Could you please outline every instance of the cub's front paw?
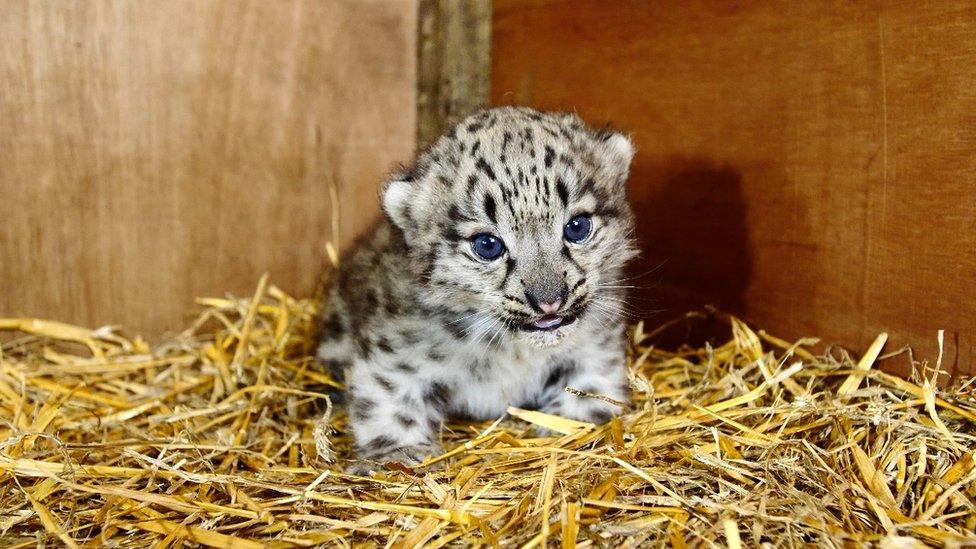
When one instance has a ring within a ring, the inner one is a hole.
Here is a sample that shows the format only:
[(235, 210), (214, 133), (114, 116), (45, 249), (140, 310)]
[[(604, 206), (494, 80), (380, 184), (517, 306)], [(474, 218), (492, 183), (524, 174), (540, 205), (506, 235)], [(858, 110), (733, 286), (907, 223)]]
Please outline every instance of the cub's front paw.
[[(353, 462), (346, 468), (346, 473), (364, 476), (368, 476), (370, 472), (382, 470), (389, 463), (397, 463), (410, 468), (417, 466), (429, 457), (440, 455), (443, 450), (439, 444), (433, 444), (412, 445), (361, 454), (361, 459)], [(442, 468), (442, 461), (428, 467), (427, 470), (436, 470)]]
[(619, 408), (615, 410), (611, 407), (597, 407), (587, 412), (585, 421), (599, 425), (605, 424), (611, 420), (613, 416), (620, 412)]

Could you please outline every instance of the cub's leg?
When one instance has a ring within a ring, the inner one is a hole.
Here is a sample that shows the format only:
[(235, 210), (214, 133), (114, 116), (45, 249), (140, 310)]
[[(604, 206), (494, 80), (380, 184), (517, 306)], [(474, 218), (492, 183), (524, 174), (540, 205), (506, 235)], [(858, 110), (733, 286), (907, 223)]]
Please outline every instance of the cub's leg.
[(566, 391), (567, 387), (589, 394), (600, 395), (625, 404), (629, 403), (630, 394), (626, 366), (626, 354), (622, 337), (607, 336), (596, 341), (571, 354), (554, 360), (550, 367), (549, 373), (535, 401), (541, 411), (568, 418), (600, 424), (605, 423), (613, 416), (624, 412), (623, 407), (602, 399), (582, 396)]
[(418, 464), (428, 456), (439, 454), (442, 450), (437, 438), (441, 423), (449, 407), (453, 391), (450, 385), (424, 372), (419, 364), (408, 357), (385, 355), (355, 360), (347, 375), (347, 386), (349, 401), (349, 424), (354, 438), (357, 457), (363, 461), (354, 465), (353, 469), (360, 472), (375, 468), (377, 463), (396, 461), (408, 465)]

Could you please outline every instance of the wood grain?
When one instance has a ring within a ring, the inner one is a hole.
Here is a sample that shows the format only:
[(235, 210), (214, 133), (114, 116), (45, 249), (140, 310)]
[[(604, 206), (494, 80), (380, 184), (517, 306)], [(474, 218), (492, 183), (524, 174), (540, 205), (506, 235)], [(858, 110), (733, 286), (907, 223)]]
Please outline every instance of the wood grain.
[[(325, 262), (324, 245), (329, 239), (345, 245), (378, 215), (378, 187), (386, 170), (411, 156), (415, 140), (416, 1), (293, 0), (270, 2), (236, 0), (78, 3), (5, 0), (0, 5), (0, 194), (0, 316), (23, 315), (49, 317), (89, 325), (118, 322), (136, 331), (155, 335), (182, 326), (195, 296), (226, 293), (249, 295), (262, 271), (270, 271), (274, 282), (299, 295), (309, 294)], [(329, 185), (335, 185), (340, 203), (331, 204)], [(341, 212), (333, 231), (333, 210)]]
[(787, 337), (817, 335), (863, 351), (881, 329), (893, 333), (889, 349), (908, 343), (934, 363), (937, 329), (947, 329), (944, 365), (949, 371), (976, 373), (976, 109), (976, 4), (966, 1), (918, 2), (636, 2), (494, 0), (492, 102), (576, 110), (593, 123), (611, 122), (634, 135), (638, 150), (631, 190), (644, 252), (639, 283), (650, 288), (635, 301), (645, 312), (662, 308), (661, 319), (710, 302)]

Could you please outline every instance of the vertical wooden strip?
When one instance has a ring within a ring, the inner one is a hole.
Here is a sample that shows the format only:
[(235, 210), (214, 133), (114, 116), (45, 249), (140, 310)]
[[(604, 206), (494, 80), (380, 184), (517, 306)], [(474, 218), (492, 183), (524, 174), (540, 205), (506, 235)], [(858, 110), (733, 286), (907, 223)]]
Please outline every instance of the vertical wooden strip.
[(442, 134), (452, 121), (488, 104), (490, 91), (490, 49), (492, 0), (473, 0), (461, 2), (446, 0), (421, 0), (419, 9), (418, 48), (417, 143), (419, 148), (425, 147)]

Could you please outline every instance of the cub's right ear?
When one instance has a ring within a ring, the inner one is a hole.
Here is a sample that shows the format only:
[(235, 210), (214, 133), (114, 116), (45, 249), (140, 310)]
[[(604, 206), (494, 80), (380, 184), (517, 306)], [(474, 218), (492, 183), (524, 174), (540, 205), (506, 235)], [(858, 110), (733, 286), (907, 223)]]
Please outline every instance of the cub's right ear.
[(415, 182), (407, 179), (393, 179), (385, 185), (382, 195), (382, 208), (391, 221), (402, 230), (406, 231), (414, 225), (410, 204), (412, 195), (415, 191)]
[(630, 138), (623, 134), (611, 131), (603, 131), (598, 136), (602, 142), (599, 149), (604, 159), (604, 164), (608, 170), (618, 182), (622, 184), (626, 181), (635, 152), (634, 145)]

